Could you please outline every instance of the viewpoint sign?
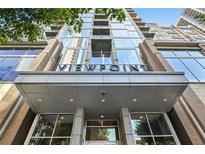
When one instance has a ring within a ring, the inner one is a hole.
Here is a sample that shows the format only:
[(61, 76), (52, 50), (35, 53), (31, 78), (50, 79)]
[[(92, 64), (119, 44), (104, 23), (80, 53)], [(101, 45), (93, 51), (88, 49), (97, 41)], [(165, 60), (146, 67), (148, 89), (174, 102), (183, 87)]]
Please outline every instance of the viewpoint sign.
[(142, 64), (122, 64), (116, 65), (98, 64), (59, 64), (57, 70), (60, 71), (77, 72), (133, 72), (144, 71), (146, 70), (146, 66)]

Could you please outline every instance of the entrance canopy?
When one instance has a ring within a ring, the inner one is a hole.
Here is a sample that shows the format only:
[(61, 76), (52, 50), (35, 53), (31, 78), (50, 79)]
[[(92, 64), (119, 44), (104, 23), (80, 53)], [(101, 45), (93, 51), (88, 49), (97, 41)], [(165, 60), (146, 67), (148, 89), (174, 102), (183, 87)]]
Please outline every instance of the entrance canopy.
[(90, 118), (98, 118), (100, 114), (104, 114), (107, 117), (118, 117), (121, 107), (128, 107), (131, 112), (167, 112), (172, 108), (178, 98), (183, 92), (189, 83), (182, 73), (158, 72), (125, 72), (127, 73), (119, 72), (20, 72), (20, 74), (15, 81), (16, 86), (34, 112), (43, 113), (50, 113), (75, 112), (77, 107), (85, 107), (86, 115)]

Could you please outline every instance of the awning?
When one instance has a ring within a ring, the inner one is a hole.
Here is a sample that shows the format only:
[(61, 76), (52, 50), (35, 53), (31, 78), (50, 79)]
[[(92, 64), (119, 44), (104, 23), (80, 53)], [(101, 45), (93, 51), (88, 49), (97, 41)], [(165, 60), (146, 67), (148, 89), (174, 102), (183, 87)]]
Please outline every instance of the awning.
[(43, 113), (75, 112), (77, 107), (84, 107), (88, 117), (93, 118), (99, 117), (99, 114), (103, 114), (107, 117), (118, 117), (121, 107), (128, 107), (131, 112), (166, 112), (170, 110), (184, 91), (188, 84), (187, 80), (182, 73), (158, 72), (132, 72), (128, 73), (118, 72), (72, 72), (20, 72), (20, 74), (15, 81), (15, 83), (20, 92), (24, 97), (31, 108), (34, 112)]

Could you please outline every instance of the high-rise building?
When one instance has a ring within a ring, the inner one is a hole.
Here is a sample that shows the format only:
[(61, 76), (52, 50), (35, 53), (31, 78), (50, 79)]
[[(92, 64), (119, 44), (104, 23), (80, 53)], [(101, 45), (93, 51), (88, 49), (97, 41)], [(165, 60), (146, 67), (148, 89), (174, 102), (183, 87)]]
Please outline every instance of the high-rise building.
[[(132, 9), (124, 9), (127, 19), (121, 23), (114, 19), (109, 21), (104, 14), (96, 13), (94, 9), (82, 16), (84, 23), (81, 33), (74, 32), (70, 33), (67, 26), (54, 26), (46, 30), (47, 40), (31, 43), (25, 42), (20, 44), (12, 43), (0, 46), (0, 78), (2, 82), (0, 100), (0, 144), (69, 144), (73, 145), (84, 144), (123, 144), (127, 145), (144, 144), (156, 145), (163, 144), (204, 144), (205, 118), (205, 57), (204, 34), (193, 27), (182, 26), (160, 27), (154, 24), (145, 24)], [(196, 39), (195, 35), (201, 36)]]
[(205, 14), (205, 9), (203, 8), (188, 8), (184, 9), (184, 10), (182, 14), (181, 14), (177, 23), (177, 26), (189, 26), (189, 25), (194, 27), (203, 32), (205, 32), (205, 27), (204, 23), (200, 22), (198, 18), (197, 17), (198, 15)]

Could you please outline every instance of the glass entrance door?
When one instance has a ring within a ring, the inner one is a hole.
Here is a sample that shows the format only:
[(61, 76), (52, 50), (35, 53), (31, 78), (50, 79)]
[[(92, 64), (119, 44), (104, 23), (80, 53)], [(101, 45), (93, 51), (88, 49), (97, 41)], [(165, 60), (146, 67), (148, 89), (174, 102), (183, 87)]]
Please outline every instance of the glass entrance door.
[(93, 144), (97, 145), (101, 144), (108, 145), (113, 145), (120, 144), (120, 139), (119, 132), (118, 121), (116, 120), (89, 120), (86, 122), (85, 133), (85, 144)]

